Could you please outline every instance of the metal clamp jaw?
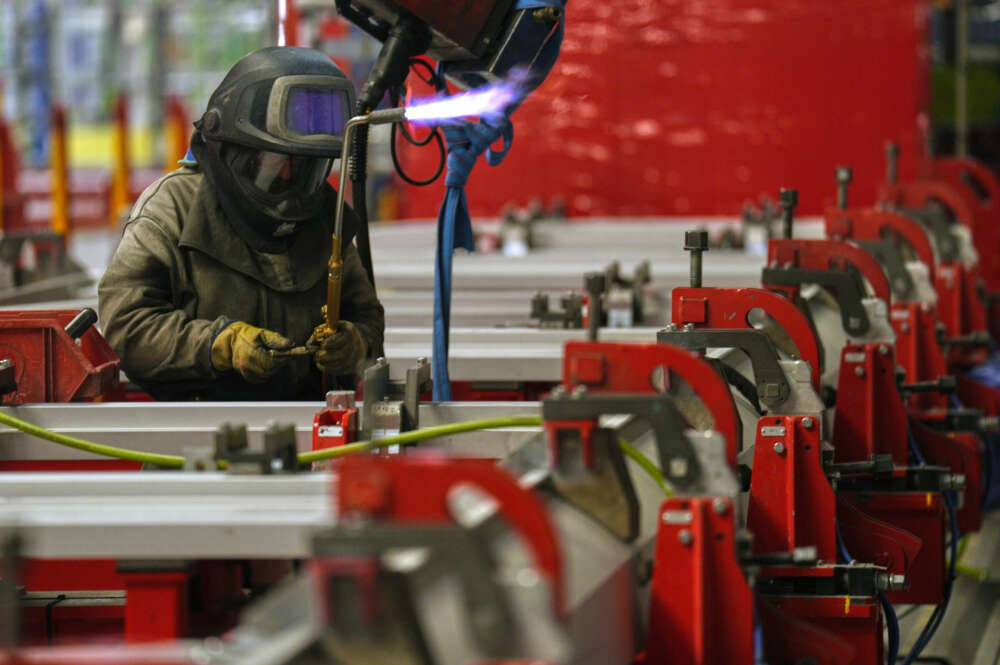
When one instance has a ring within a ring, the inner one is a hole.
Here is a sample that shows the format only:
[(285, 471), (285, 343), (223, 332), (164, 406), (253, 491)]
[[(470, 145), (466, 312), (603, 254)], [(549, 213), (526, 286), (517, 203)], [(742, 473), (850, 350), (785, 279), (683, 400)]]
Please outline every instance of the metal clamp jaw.
[(431, 367), (426, 358), (418, 358), (416, 366), (407, 369), (405, 382), (401, 383), (390, 381), (389, 366), (385, 358), (379, 358), (376, 363), (365, 370), (363, 379), (364, 397), (360, 415), (360, 428), (364, 437), (370, 439), (377, 432), (383, 433), (387, 432), (398, 433), (419, 428), (419, 397), (432, 388)]
[(790, 396), (791, 388), (779, 361), (777, 349), (769, 337), (761, 331), (746, 329), (700, 329), (694, 328), (679, 330), (672, 324), (668, 328), (657, 333), (657, 341), (695, 351), (702, 351), (709, 348), (734, 348), (743, 351), (749, 358), (753, 369), (758, 397), (762, 403), (773, 409), (784, 403)]
[(622, 275), (619, 261), (614, 261), (605, 268), (605, 299), (604, 308), (607, 313), (609, 327), (627, 327), (641, 325), (645, 317), (644, 298), (644, 289), (652, 280), (650, 263), (647, 259), (637, 265), (631, 278)]
[(768, 288), (785, 292), (794, 300), (799, 288), (806, 284), (814, 284), (835, 292), (841, 311), (842, 328), (847, 334), (857, 336), (863, 335), (870, 329), (870, 321), (862, 302), (865, 297), (863, 286), (859, 275), (853, 271), (814, 270), (787, 266), (769, 265), (762, 270), (761, 283)]
[(579, 329), (583, 327), (583, 301), (581, 295), (571, 292), (563, 296), (560, 300), (562, 311), (554, 311), (550, 309), (550, 298), (548, 294), (538, 292), (532, 297), (530, 318), (538, 321), (541, 328), (571, 329)]
[[(283, 425), (272, 421), (265, 430), (263, 451), (249, 451), (246, 425), (235, 425), (227, 423), (221, 426), (215, 434), (215, 464), (210, 465), (213, 469), (220, 461), (228, 464), (227, 470), (231, 473), (269, 474), (279, 472), (294, 472), (298, 470), (297, 448), (295, 426), (290, 424)], [(209, 467), (203, 461), (202, 466)]]
[(823, 240), (796, 240), (785, 238), (770, 241), (768, 249), (768, 265), (762, 272), (762, 283), (767, 288), (783, 292), (794, 301), (804, 284), (816, 284), (835, 292), (840, 305), (843, 330), (852, 336), (858, 337), (868, 332), (871, 324), (863, 303), (867, 296), (862, 277), (872, 289), (874, 296), (888, 306), (891, 301), (891, 292), (888, 280), (880, 264), (860, 246), (847, 241)]
[(912, 299), (914, 294), (914, 283), (900, 248), (888, 238), (879, 240), (859, 240), (858, 244), (881, 264), (886, 272), (891, 287), (894, 300), (899, 301), (907, 301)]
[(615, 430), (598, 426), (600, 416), (629, 415), (644, 419), (652, 429), (659, 465), (668, 481), (681, 492), (694, 490), (701, 476), (701, 463), (687, 435), (685, 421), (668, 395), (642, 394), (589, 394), (583, 387), (570, 394), (558, 387), (542, 403), (543, 425), (548, 433), (553, 486), (557, 493), (592, 516), (625, 542), (633, 541), (639, 533), (639, 504)]

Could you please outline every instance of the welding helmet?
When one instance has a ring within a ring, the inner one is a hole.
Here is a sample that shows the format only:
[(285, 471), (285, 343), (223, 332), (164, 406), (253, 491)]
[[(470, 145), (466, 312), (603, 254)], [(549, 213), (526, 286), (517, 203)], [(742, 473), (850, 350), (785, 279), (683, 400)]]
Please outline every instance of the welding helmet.
[(195, 124), (197, 131), (191, 146), (200, 165), (217, 191), (225, 212), (264, 235), (278, 237), (293, 233), (300, 223), (319, 214), (329, 191), (324, 184), (334, 159), (340, 156), (344, 128), (353, 107), (354, 87), (339, 67), (320, 51), (296, 47), (270, 47), (253, 52), (237, 62), (211, 96), (204, 115)]

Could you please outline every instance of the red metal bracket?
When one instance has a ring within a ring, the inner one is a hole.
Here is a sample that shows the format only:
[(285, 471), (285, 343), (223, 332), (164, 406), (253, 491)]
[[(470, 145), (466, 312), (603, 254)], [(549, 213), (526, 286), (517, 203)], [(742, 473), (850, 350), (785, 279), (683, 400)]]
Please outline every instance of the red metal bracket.
[(922, 546), (922, 541), (911, 533), (894, 525), (874, 518), (864, 512), (846, 495), (838, 495), (836, 519), (847, 551), (857, 560), (870, 563), (887, 568), (889, 573), (907, 575)]
[[(891, 302), (890, 289), (887, 277), (878, 261), (859, 246), (849, 241), (839, 240), (813, 240), (780, 238), (770, 240), (768, 246), (768, 262), (814, 270), (842, 270), (849, 266), (856, 268), (872, 288), (875, 296), (888, 304)], [(776, 290), (784, 290), (777, 286)]]
[(10, 359), (15, 366), (17, 391), (3, 396), (3, 404), (8, 405), (35, 402), (66, 402), (99, 396), (118, 386), (120, 361), (104, 339), (93, 326), (80, 337), (78, 345), (63, 329), (79, 313), (74, 310), (28, 310), (0, 312), (0, 359)]
[(671, 321), (680, 326), (689, 323), (708, 328), (736, 328), (753, 329), (747, 317), (753, 309), (761, 309), (774, 319), (788, 334), (798, 349), (801, 359), (811, 363), (813, 388), (819, 391), (821, 374), (820, 355), (814, 330), (807, 317), (788, 299), (763, 289), (751, 288), (702, 288), (681, 287), (672, 289)]
[(571, 341), (564, 346), (563, 377), (564, 387), (571, 392), (576, 386), (585, 386), (590, 392), (605, 393), (634, 393), (647, 394), (660, 392), (653, 375), (656, 370), (669, 371), (688, 383), (705, 404), (712, 415), (714, 426), (727, 440), (727, 461), (735, 467), (737, 454), (741, 446), (740, 423), (728, 386), (715, 370), (695, 353), (664, 344), (648, 344)]
[(764, 656), (767, 663), (799, 663), (812, 662), (818, 665), (872, 665), (884, 662), (883, 643), (883, 617), (877, 601), (869, 597), (830, 596), (826, 597), (795, 597), (788, 596), (763, 599), (757, 604), (764, 638)]
[[(797, 416), (761, 417), (758, 422), (747, 514), (747, 527), (754, 535), (754, 553), (759, 554), (790, 552), (799, 547), (816, 546), (818, 560), (835, 564), (837, 555), (834, 525), (836, 516), (834, 492), (822, 469), (819, 425), (812, 416)], [(790, 574), (797, 574), (810, 569), (794, 568)], [(804, 423), (808, 419), (812, 424), (807, 428)], [(789, 574), (788, 570), (782, 569), (779, 574)]]
[[(719, 498), (672, 498), (661, 505), (651, 588), (650, 615), (644, 663), (650, 665), (681, 663), (688, 665), (750, 665), (753, 661), (753, 595), (736, 557), (734, 511), (731, 500)], [(725, 634), (719, 634), (724, 624)]]
[[(887, 593), (888, 598), (894, 603), (921, 604), (936, 604), (942, 601), (945, 581), (945, 519), (942, 495), (938, 493), (908, 492), (885, 492), (839, 494), (871, 519), (883, 522), (911, 534), (922, 544), (913, 558), (907, 561), (906, 573), (909, 589)], [(865, 549), (870, 549), (872, 544), (862, 539), (846, 545), (860, 548), (859, 552), (851, 551), (852, 555), (866, 561)], [(898, 567), (899, 561), (890, 561), (893, 566), (891, 572), (900, 572)]]
[[(312, 451), (341, 446), (354, 442), (356, 438), (358, 412), (356, 408), (333, 409), (325, 408), (314, 416), (312, 436)], [(333, 460), (323, 462), (314, 463), (313, 470), (330, 469)]]
[(917, 444), (928, 464), (948, 467), (954, 474), (965, 474), (965, 486), (962, 505), (956, 512), (957, 527), (960, 533), (968, 533), (978, 531), (982, 522), (981, 506), (984, 492), (982, 463), (984, 454), (984, 444), (979, 436), (969, 433), (958, 433), (946, 434), (926, 426), (911, 417), (910, 421), (911, 429)]
[(189, 572), (137, 572), (133, 573), (123, 573), (127, 598), (125, 613), (125, 640), (129, 643), (149, 642), (183, 638), (188, 634), (188, 586)]
[(499, 510), (509, 525), (519, 533), (533, 554), (537, 566), (553, 587), (553, 608), (560, 617), (564, 613), (564, 575), (562, 558), (555, 532), (544, 504), (536, 494), (521, 487), (514, 478), (495, 466), (492, 460), (454, 459), (438, 456), (392, 456), (352, 456), (339, 461), (336, 487), (337, 507), (340, 514), (360, 513), (405, 523), (453, 522), (446, 498), (451, 489), (462, 484), (472, 484), (498, 501)]
[(836, 402), (833, 442), (836, 462), (855, 462), (871, 460), (873, 455), (890, 454), (897, 465), (905, 466), (908, 461), (906, 410), (896, 384), (894, 352), (891, 346), (883, 344), (847, 344), (842, 350)]

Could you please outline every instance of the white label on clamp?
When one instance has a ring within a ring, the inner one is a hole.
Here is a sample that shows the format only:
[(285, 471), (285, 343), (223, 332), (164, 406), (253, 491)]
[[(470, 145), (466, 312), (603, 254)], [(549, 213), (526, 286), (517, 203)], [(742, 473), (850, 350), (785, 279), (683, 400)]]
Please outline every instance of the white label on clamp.
[(894, 320), (905, 320), (910, 318), (910, 314), (909, 310), (903, 309), (893, 309), (890, 316)]
[(856, 352), (854, 353), (848, 353), (844, 354), (844, 361), (851, 363), (861, 363), (865, 361), (865, 354), (860, 352)]
[(667, 524), (690, 524), (693, 520), (693, 515), (691, 511), (683, 511), (669, 510), (663, 512), (662, 521)]
[(340, 426), (320, 426), (317, 431), (317, 435), (320, 437), (343, 437), (343, 428)]
[(761, 435), (767, 437), (784, 437), (786, 434), (786, 428), (783, 426), (766, 426), (761, 428)]

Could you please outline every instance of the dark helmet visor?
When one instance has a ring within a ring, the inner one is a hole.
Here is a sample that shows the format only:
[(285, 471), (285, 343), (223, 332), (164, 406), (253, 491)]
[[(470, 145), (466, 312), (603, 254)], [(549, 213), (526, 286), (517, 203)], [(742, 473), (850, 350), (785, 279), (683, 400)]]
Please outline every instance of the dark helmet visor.
[(294, 87), (288, 93), (286, 102), (285, 125), (291, 132), (302, 135), (342, 135), (347, 120), (346, 97), (342, 91), (319, 90), (300, 87)]
[(345, 125), (350, 118), (353, 89), (348, 80), (332, 77), (310, 76), (286, 76), (277, 79), (274, 83), (268, 98), (266, 131), (270, 136), (289, 143), (289, 152), (295, 152), (299, 146), (329, 149), (331, 157), (339, 153)]

